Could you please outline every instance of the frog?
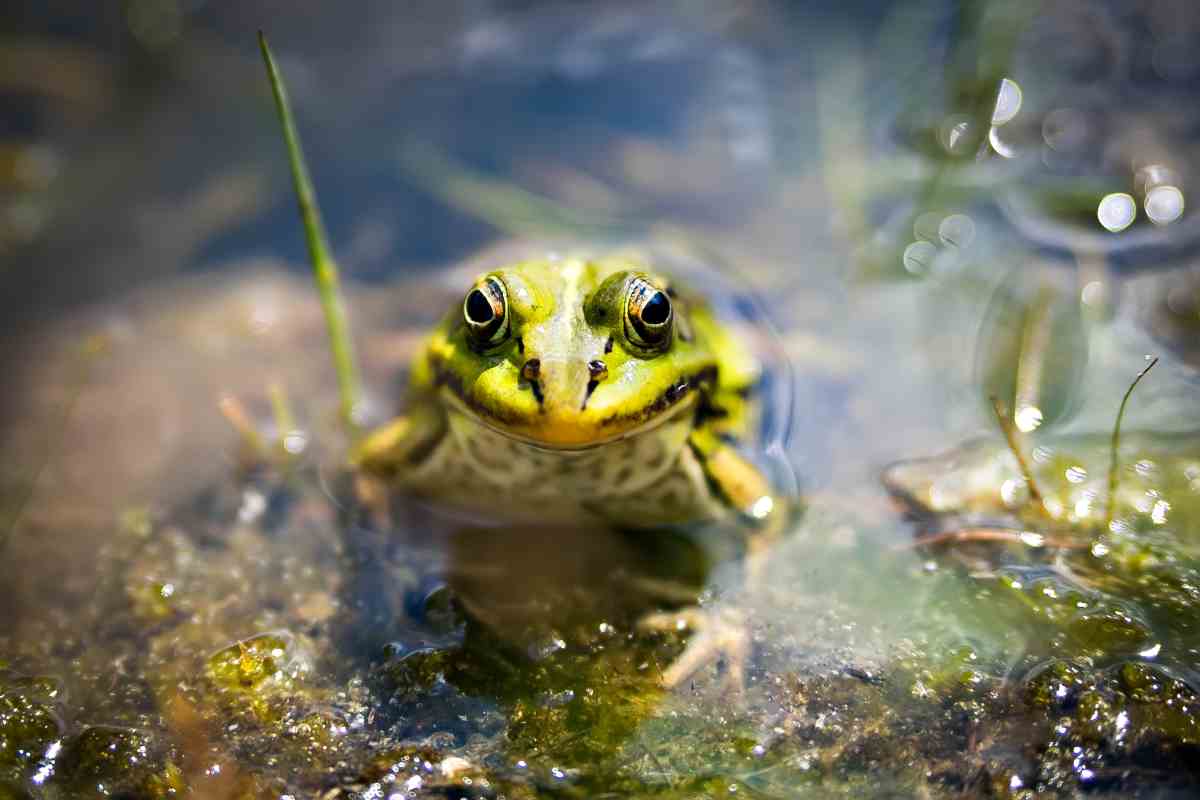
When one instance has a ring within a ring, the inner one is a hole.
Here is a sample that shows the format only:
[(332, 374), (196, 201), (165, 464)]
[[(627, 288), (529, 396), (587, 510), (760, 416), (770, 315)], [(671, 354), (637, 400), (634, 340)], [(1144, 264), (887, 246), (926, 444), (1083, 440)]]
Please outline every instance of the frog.
[[(479, 274), (431, 331), (411, 365), (404, 413), (367, 434), (350, 453), (353, 468), (405, 495), (464, 515), (509, 523), (603, 525), (636, 535), (716, 524), (745, 538), (746, 575), (753, 575), (790, 505), (763, 471), (742, 450), (754, 417), (754, 391), (763, 367), (747, 345), (703, 297), (661, 270), (643, 250), (538, 255), (498, 265)], [(663, 673), (662, 683), (673, 687), (708, 662), (723, 655), (736, 685), (748, 640), (734, 625), (691, 607), (645, 615), (643, 629), (696, 628), (684, 655)]]
[[(688, 533), (707, 528), (736, 531), (745, 541), (745, 580), (758, 580), (768, 546), (798, 509), (741, 448), (754, 420), (754, 390), (764, 370), (745, 340), (720, 318), (703, 296), (666, 274), (648, 247), (597, 249), (582, 246), (545, 250), (495, 265), (476, 276), (432, 330), (411, 363), (405, 412), (357, 439), (348, 456), (364, 504), (396, 491), (441, 509), (499, 523), (594, 526), (647, 535), (666, 530)], [(347, 421), (357, 381), (337, 288), (337, 276), (285, 88), (263, 33), (259, 43), (279, 116), (316, 281), (322, 297)], [(737, 609), (704, 610), (690, 606), (645, 614), (640, 627), (653, 630), (694, 629), (684, 653), (659, 676), (665, 687), (677, 686), (710, 661), (725, 656), (725, 686), (736, 689), (743, 681), (749, 638)]]

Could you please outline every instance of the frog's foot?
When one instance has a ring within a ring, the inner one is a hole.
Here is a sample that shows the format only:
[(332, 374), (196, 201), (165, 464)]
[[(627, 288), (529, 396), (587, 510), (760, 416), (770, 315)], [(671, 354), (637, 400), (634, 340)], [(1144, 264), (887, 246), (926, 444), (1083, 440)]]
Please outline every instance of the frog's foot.
[(725, 666), (721, 682), (724, 690), (739, 693), (745, 686), (745, 667), (750, 655), (751, 647), (749, 631), (743, 614), (732, 608), (706, 609), (694, 605), (675, 611), (648, 614), (639, 621), (639, 628), (646, 631), (669, 632), (691, 631), (691, 636), (684, 650), (661, 675), (660, 682), (666, 688), (675, 688), (704, 668), (717, 663)]

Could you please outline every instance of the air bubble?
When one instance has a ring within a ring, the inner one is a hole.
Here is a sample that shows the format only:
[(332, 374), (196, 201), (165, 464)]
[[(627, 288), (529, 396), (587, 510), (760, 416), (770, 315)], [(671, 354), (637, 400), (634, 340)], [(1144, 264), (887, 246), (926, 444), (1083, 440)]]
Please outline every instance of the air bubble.
[(1107, 231), (1118, 232), (1130, 227), (1136, 217), (1136, 204), (1133, 197), (1126, 193), (1111, 193), (1102, 198), (1098, 206), (1097, 216), (1100, 223)]

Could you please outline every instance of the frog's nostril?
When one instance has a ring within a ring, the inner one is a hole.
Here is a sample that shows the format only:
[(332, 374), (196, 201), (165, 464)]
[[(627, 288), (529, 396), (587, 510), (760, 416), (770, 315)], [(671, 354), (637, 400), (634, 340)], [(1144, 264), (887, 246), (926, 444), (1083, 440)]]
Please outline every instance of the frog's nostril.
[(588, 401), (596, 388), (600, 382), (607, 378), (608, 374), (607, 364), (600, 360), (592, 360), (588, 362), (589, 380), (586, 387), (586, 393), (581, 407), (581, 411), (586, 409)]

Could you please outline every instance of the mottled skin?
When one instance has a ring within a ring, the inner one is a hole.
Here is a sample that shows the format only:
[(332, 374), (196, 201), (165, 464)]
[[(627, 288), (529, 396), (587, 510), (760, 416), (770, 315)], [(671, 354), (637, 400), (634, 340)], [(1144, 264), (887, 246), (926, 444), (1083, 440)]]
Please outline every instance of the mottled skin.
[[(612, 255), (598, 258), (570, 257), (524, 261), (485, 273), (466, 294), (494, 279), (502, 285), (505, 332), (496, 332), (497, 341), (480, 342), (465, 318), (466, 307), (453, 307), (432, 333), (413, 366), (406, 415), (373, 433), (356, 449), (355, 462), (367, 472), (384, 476), (412, 493), (496, 521), (604, 521), (628, 530), (683, 525), (739, 516), (762, 519), (775, 504), (768, 481), (728, 443), (746, 427), (747, 395), (758, 375), (758, 364), (698, 298), (690, 297), (636, 256)], [(630, 319), (630, 294), (638, 285), (670, 296), (670, 326), (662, 340), (647, 344)]]
[[(359, 468), (432, 503), (491, 523), (599, 524), (629, 531), (692, 527), (719, 521), (748, 536), (746, 567), (753, 572), (764, 542), (780, 528), (785, 509), (760, 471), (738, 453), (733, 443), (748, 425), (747, 397), (759, 375), (759, 364), (699, 298), (687, 294), (636, 254), (532, 259), (493, 270), (463, 289), (466, 296), (435, 328), (413, 366), (406, 414), (368, 436), (353, 454)], [(643, 627), (676, 631), (683, 624), (697, 631), (684, 653), (662, 676), (664, 685), (675, 685), (718, 656), (726, 656), (728, 685), (739, 686), (750, 642), (735, 611), (712, 613), (692, 608), (645, 617)]]

